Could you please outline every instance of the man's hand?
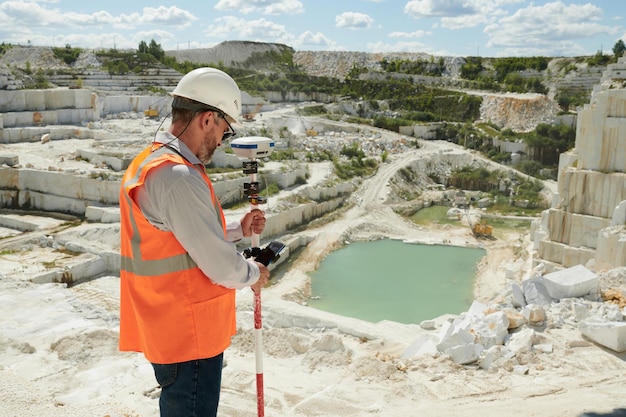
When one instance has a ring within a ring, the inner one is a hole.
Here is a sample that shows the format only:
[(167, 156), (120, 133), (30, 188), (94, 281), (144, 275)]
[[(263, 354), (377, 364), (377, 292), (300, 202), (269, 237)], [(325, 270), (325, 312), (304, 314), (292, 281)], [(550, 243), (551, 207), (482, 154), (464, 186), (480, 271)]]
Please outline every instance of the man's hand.
[(260, 234), (263, 232), (266, 221), (264, 212), (259, 209), (254, 209), (250, 212), (245, 214), (241, 220), (241, 225), (244, 238), (245, 237), (249, 237), (253, 234)]
[(256, 293), (259, 293), (263, 287), (268, 281), (270, 276), (270, 272), (264, 264), (257, 262), (256, 263), (259, 268), (260, 272), (260, 277), (258, 281), (254, 284), (251, 286), (252, 290)]

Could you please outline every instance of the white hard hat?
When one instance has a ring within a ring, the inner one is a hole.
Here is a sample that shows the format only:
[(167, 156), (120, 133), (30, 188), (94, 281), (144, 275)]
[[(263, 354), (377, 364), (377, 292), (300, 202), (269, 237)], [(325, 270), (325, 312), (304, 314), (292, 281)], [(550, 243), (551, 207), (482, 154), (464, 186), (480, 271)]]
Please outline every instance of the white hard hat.
[(241, 112), (241, 93), (235, 81), (227, 74), (219, 69), (207, 67), (195, 69), (186, 74), (179, 82), (171, 94), (175, 97), (183, 97), (206, 105), (220, 110), (227, 117), (230, 124), (240, 124), (239, 119)]

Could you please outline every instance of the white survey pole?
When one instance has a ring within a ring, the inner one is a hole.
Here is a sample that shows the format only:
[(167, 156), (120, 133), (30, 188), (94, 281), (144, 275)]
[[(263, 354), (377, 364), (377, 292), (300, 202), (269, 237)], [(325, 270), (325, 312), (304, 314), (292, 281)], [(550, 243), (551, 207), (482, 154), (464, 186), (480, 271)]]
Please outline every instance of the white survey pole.
[[(259, 187), (256, 176), (258, 165), (256, 157), (269, 156), (273, 149), (274, 143), (271, 139), (264, 137), (244, 137), (232, 140), (231, 147), (238, 157), (249, 159), (249, 162), (244, 162), (244, 173), (250, 174), (250, 183), (244, 185), (244, 189), (251, 204), (251, 209), (255, 209), (260, 204), (266, 203), (264, 199), (258, 195)], [(261, 290), (254, 293), (254, 323), (255, 345), (256, 378), (257, 396), (257, 407), (258, 417), (264, 417), (264, 389), (263, 374), (262, 325)], [(252, 232), (251, 239), (251, 244), (252, 248), (259, 248), (260, 244), (260, 236)]]

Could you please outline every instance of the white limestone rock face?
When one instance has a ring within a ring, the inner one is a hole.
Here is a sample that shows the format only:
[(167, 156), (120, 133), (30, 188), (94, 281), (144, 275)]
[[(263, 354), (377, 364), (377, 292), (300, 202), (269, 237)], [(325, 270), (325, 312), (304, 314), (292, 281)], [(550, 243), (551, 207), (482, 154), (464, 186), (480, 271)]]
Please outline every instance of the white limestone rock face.
[(610, 220), (606, 218), (571, 213), (560, 210), (549, 209), (549, 240), (575, 247), (585, 247), (595, 249), (597, 244), (597, 239), (599, 231), (610, 225)]
[[(588, 266), (597, 271), (626, 265), (626, 238), (622, 230), (626, 222), (626, 91), (624, 87), (626, 78), (626, 58), (621, 58), (617, 64), (609, 65), (603, 75), (601, 84), (595, 87), (590, 102), (578, 114), (575, 148), (561, 155), (559, 162), (558, 203), (552, 205), (549, 211), (543, 213), (541, 226), (533, 232), (533, 244), (541, 259), (568, 267), (580, 264)], [(544, 223), (547, 217), (548, 225)]]
[(626, 166), (626, 125), (623, 120), (626, 116), (626, 90), (622, 89), (600, 91), (596, 93), (594, 105), (584, 108), (579, 114), (577, 129), (576, 147), (579, 157), (578, 169), (606, 172), (622, 172)]
[[(626, 174), (618, 172), (608, 173), (584, 170), (570, 169), (564, 171), (559, 181), (559, 193), (561, 197), (561, 208), (566, 211), (574, 213), (606, 218), (610, 219), (615, 209), (622, 201), (626, 200)], [(623, 171), (626, 166), (621, 167)]]

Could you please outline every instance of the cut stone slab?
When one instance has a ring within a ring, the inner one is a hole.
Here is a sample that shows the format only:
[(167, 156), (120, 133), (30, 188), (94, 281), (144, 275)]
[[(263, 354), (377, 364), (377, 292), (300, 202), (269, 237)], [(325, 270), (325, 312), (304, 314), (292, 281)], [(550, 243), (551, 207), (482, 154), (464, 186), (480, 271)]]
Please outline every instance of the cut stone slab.
[(598, 290), (599, 279), (597, 275), (582, 265), (577, 265), (566, 269), (550, 273), (543, 276), (543, 282), (550, 296), (555, 299), (582, 297), (591, 293), (596, 293)]
[(617, 352), (626, 352), (626, 322), (597, 322), (586, 320), (579, 323), (579, 329), (585, 337), (605, 347)]
[(456, 346), (446, 349), (444, 353), (449, 355), (452, 361), (457, 364), (462, 365), (473, 363), (479, 360), (481, 352), (485, 349), (481, 344), (471, 343), (469, 344)]
[(19, 163), (19, 157), (18, 155), (8, 154), (1, 154), (0, 157), (0, 165), (7, 165), (13, 167), (13, 166), (17, 166)]

